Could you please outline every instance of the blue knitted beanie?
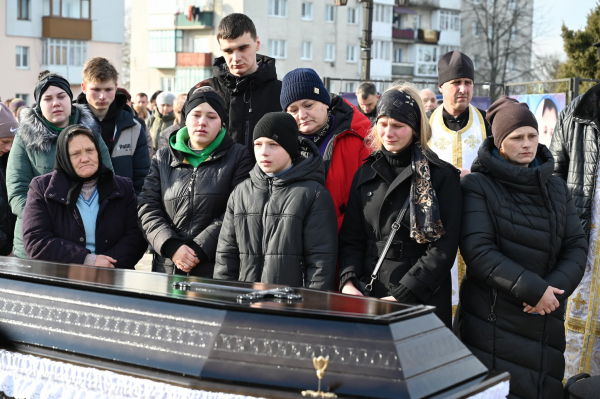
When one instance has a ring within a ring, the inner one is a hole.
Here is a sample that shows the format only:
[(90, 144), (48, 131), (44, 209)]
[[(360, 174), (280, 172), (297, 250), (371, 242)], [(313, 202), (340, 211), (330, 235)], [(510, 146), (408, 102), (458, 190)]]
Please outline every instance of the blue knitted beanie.
[(282, 83), (282, 88), (280, 98), (280, 102), (283, 112), (287, 111), (287, 107), (292, 103), (299, 100), (310, 99), (319, 101), (329, 106), (330, 104), (330, 97), (328, 92), (319, 76), (313, 69), (307, 68), (298, 68), (287, 73), (284, 77)]

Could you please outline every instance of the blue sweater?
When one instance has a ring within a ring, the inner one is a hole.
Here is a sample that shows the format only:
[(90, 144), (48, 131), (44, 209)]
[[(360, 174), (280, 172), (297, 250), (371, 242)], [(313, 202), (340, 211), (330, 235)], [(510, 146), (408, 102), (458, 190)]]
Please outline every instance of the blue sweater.
[(99, 197), (97, 187), (91, 196), (88, 200), (85, 200), (82, 194), (80, 194), (76, 204), (82, 219), (86, 237), (86, 248), (90, 250), (91, 254), (95, 254), (96, 223), (99, 210), (99, 203), (98, 201)]

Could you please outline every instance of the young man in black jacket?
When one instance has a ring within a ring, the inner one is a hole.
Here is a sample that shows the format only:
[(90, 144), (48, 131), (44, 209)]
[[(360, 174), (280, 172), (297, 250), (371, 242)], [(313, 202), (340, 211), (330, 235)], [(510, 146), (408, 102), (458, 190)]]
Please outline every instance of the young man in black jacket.
[(255, 125), (266, 113), (282, 111), (279, 101), (282, 83), (278, 80), (275, 65), (275, 59), (257, 54), (260, 48), (260, 42), (253, 21), (244, 14), (234, 13), (222, 19), (218, 28), (217, 37), (223, 56), (215, 59), (213, 66), (213, 87), (224, 94), (227, 111), (229, 115), (228, 131), (235, 142), (246, 145), (252, 150), (252, 137)]
[(118, 73), (108, 59), (100, 57), (94, 57), (86, 62), (83, 72), (82, 92), (77, 98), (76, 102), (85, 106), (91, 111), (101, 127), (101, 135), (110, 153), (115, 174), (132, 179), (136, 194), (140, 193), (146, 176), (150, 167), (150, 158), (145, 131), (141, 124), (134, 119), (134, 112), (127, 104), (127, 98), (123, 93), (117, 92)]

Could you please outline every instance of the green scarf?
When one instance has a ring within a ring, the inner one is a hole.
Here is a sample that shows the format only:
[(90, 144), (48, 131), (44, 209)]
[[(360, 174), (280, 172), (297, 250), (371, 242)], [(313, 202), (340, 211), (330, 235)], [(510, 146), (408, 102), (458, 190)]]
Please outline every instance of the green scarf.
[(170, 140), (170, 144), (172, 148), (185, 154), (184, 162), (190, 164), (194, 167), (196, 167), (201, 163), (208, 159), (212, 152), (221, 144), (226, 133), (226, 129), (222, 128), (214, 140), (198, 154), (191, 149), (187, 144), (189, 136), (187, 127), (182, 127)]
[[(34, 108), (34, 112), (40, 121), (52, 132), (58, 136), (65, 128), (61, 128), (53, 124), (46, 119), (41, 113), (37, 107)], [(71, 115), (69, 117), (69, 126), (79, 121), (79, 109), (73, 106)]]

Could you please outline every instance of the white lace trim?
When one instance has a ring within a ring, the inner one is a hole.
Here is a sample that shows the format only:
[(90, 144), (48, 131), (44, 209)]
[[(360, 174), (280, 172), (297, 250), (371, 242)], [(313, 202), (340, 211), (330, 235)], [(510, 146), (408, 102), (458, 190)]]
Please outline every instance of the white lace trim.
[(112, 372), (77, 366), (42, 358), (5, 351), (0, 351), (0, 390), (8, 396), (20, 399), (126, 399), (134, 398), (159, 399), (256, 399), (251, 397), (215, 392), (193, 390), (133, 377), (117, 374)]
[[(133, 377), (121, 375), (113, 372), (77, 366), (42, 358), (5, 351), (0, 351), (0, 390), (8, 396), (21, 399), (128, 399), (132, 398), (159, 399), (257, 399), (252, 397), (215, 392), (193, 390)], [(471, 397), (468, 399), (505, 399), (509, 392), (509, 382), (505, 381), (485, 391)]]

